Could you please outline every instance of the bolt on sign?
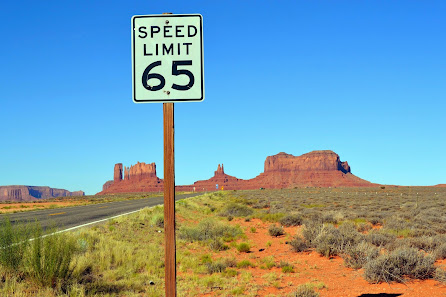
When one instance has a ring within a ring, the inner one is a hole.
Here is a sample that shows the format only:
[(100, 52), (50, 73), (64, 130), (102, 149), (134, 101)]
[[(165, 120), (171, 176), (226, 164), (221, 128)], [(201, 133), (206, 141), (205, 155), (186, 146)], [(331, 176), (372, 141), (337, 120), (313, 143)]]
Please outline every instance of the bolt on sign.
[(176, 15), (168, 14), (166, 15), (141, 15), (132, 17), (132, 55), (133, 99), (134, 103), (155, 102), (171, 102), (204, 101), (204, 74), (203, 51), (203, 33), (202, 16), (198, 14), (180, 14)]

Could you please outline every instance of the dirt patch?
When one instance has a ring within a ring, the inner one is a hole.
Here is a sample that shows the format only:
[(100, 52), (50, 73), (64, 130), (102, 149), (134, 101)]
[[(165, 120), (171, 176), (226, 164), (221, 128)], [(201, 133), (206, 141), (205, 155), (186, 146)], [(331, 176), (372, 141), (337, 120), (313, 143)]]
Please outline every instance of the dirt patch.
[[(320, 255), (314, 251), (297, 253), (291, 250), (291, 246), (287, 244), (295, 235), (300, 233), (301, 227), (284, 227), (286, 234), (278, 237), (273, 237), (268, 234), (268, 228), (271, 223), (263, 222), (258, 219), (251, 219), (248, 223), (243, 219), (235, 219), (229, 223), (236, 225), (240, 225), (248, 237), (237, 242), (248, 242), (251, 246), (250, 253), (241, 253), (232, 248), (226, 251), (216, 253), (211, 256), (215, 259), (233, 257), (238, 261), (247, 260), (256, 264), (256, 267), (237, 269), (238, 272), (246, 271), (253, 275), (249, 285), (257, 288), (257, 296), (270, 296), (268, 295), (284, 296), (295, 291), (298, 286), (305, 283), (311, 283), (321, 296), (340, 297), (356, 297), (365, 294), (399, 294), (404, 297), (435, 296), (446, 296), (446, 287), (435, 280), (409, 281), (404, 284), (400, 283), (392, 283), (370, 284), (363, 277), (363, 269), (356, 270), (345, 267), (342, 258), (336, 257), (329, 259)], [(280, 267), (267, 268), (262, 265), (262, 259), (273, 258), (274, 263), (286, 262), (294, 266), (294, 273), (284, 273)], [(214, 296), (214, 292), (200, 296)], [(237, 277), (241, 277), (240, 272)]]

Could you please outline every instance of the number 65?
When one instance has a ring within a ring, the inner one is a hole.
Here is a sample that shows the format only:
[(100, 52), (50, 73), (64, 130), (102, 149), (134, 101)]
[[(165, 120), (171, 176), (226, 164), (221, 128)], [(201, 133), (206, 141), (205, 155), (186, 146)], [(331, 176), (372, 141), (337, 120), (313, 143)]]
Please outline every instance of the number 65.
[[(143, 73), (142, 78), (142, 83), (145, 89), (152, 91), (157, 91), (162, 89), (165, 85), (165, 78), (161, 74), (155, 73), (149, 73), (153, 68), (161, 65), (161, 61), (156, 61), (147, 66)], [(189, 77), (189, 81), (187, 85), (182, 85), (172, 84), (172, 89), (183, 91), (188, 90), (194, 85), (195, 80), (193, 74), (189, 70), (183, 69), (178, 69), (178, 66), (188, 66), (192, 65), (192, 60), (184, 60), (180, 61), (172, 61), (172, 75), (176, 76), (181, 75), (186, 75)], [(158, 79), (160, 83), (155, 86), (148, 85), (148, 81), (153, 78)]]

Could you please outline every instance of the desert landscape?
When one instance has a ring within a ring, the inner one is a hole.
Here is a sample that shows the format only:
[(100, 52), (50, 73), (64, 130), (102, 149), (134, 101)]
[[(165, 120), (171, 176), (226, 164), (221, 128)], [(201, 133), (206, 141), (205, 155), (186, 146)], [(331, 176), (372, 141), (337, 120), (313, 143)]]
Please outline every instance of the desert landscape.
[[(446, 193), (443, 187), (379, 187), (304, 188), (218, 191), (176, 202), (177, 238), (177, 287), (179, 296), (435, 296), (444, 296), (446, 289), (445, 199)], [(9, 295), (13, 292), (19, 296), (58, 296), (62, 294), (78, 296), (164, 296), (164, 234), (162, 205), (101, 224), (57, 236), (58, 248), (53, 248), (70, 260), (65, 269), (42, 278), (33, 262), (38, 256), (32, 253), (33, 244), (24, 248), (15, 273), (3, 266), (3, 273), (8, 273), (7, 284), (0, 288), (1, 295)], [(56, 256), (47, 253), (46, 261)]]
[(2, 65), (0, 74), (0, 297), (375, 297), (446, 297), (446, 82), (445, 1), (314, 1), (302, 0), (264, 1), (135, 1), (22, 1), (2, 1), (0, 23)]

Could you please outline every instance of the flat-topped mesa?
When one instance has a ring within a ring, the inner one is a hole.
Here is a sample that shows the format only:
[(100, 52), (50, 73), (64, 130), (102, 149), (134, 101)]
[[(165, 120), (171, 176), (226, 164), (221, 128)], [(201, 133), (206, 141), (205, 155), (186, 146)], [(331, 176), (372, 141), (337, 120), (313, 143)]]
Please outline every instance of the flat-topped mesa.
[(114, 182), (118, 182), (122, 180), (123, 163), (116, 163), (114, 167)]
[(63, 189), (59, 189), (51, 188), (47, 186), (32, 186), (16, 185), (11, 186), (0, 186), (0, 201), (32, 201), (40, 199), (54, 198), (58, 197), (79, 196), (83, 196), (86, 194), (82, 191), (77, 191), (71, 192), (67, 190)]
[(335, 153), (329, 150), (322, 150), (320, 151), (313, 151), (299, 156), (295, 156), (288, 154), (282, 152), (276, 155), (268, 156), (265, 161), (264, 170), (265, 173), (277, 171), (282, 172), (309, 171), (341, 171), (344, 173), (351, 173), (350, 167), (347, 162), (341, 162), (338, 154)]

